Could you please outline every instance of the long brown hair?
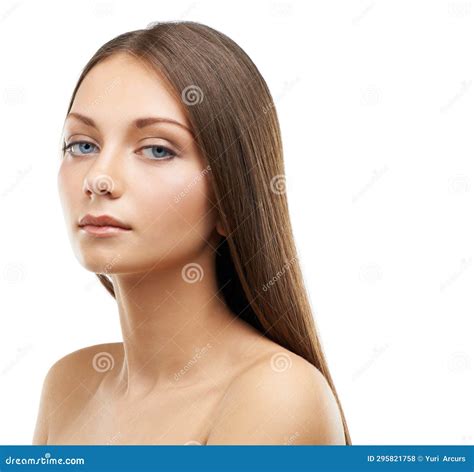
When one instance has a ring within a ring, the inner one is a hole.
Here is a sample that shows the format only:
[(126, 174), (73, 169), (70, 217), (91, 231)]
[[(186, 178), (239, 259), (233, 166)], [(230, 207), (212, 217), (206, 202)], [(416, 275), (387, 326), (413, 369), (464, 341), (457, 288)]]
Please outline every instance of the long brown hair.
[[(230, 309), (237, 315), (258, 329), (271, 340), (302, 357), (318, 368), (326, 378), (337, 400), (344, 425), (346, 444), (352, 444), (343, 410), (333, 382), (317, 332), (299, 264), (290, 221), (285, 188), (285, 177), (280, 128), (273, 100), (265, 81), (248, 55), (231, 39), (217, 30), (196, 22), (155, 22), (146, 28), (121, 34), (100, 47), (83, 69), (73, 93), (68, 109), (69, 113), (79, 86), (92, 67), (113, 54), (122, 52), (132, 55), (156, 71), (169, 82), (171, 92), (182, 101), (195, 134), (195, 140), (211, 170), (211, 180), (221, 221), (227, 236), (222, 238), (216, 253), (216, 269), (219, 288)], [(113, 282), (104, 274), (95, 274), (107, 290), (115, 297)]]

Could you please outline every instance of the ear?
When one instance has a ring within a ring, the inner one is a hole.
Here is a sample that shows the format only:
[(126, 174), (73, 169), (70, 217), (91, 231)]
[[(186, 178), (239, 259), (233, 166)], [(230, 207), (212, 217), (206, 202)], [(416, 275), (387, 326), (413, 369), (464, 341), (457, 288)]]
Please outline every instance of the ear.
[(216, 225), (216, 229), (219, 234), (225, 237), (227, 236), (227, 235), (223, 227), (220, 219), (219, 218)]

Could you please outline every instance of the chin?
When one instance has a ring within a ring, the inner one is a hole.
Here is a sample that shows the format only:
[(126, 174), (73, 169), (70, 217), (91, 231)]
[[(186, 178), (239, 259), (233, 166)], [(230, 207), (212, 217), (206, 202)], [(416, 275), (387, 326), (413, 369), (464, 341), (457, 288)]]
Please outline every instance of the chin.
[(102, 273), (109, 274), (123, 271), (123, 267), (120, 267), (122, 261), (122, 257), (119, 251), (115, 250), (103, 250), (91, 249), (89, 250), (83, 250), (76, 252), (76, 256), (80, 264), (87, 270), (94, 273)]

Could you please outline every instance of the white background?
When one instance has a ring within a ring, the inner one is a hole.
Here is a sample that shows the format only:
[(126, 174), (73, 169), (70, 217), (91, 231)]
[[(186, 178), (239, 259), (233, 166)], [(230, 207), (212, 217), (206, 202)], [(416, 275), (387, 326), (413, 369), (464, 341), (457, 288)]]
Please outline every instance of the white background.
[(57, 191), (60, 134), (69, 99), (82, 67), (102, 43), (126, 31), (143, 28), (153, 21), (194, 20), (223, 31), (245, 49), (263, 74), (275, 99), (283, 134), (288, 195), (298, 250), (318, 327), (334, 380), (345, 411), (354, 444), (474, 444), (473, 332), (474, 156), (474, 5), (468, 0), (442, 1), (202, 1), (44, 2), (8, 0), (0, 3), (0, 124), (2, 149), (0, 155), (0, 444), (31, 444), (43, 378), (51, 365), (63, 355), (91, 344), (122, 340), (115, 302), (95, 277), (78, 263), (70, 247)]

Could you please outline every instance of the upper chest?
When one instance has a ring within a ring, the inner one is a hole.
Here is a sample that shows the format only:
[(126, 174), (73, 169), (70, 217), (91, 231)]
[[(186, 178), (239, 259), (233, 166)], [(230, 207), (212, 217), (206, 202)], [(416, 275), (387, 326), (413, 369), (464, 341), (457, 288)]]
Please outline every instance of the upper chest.
[(206, 388), (185, 393), (175, 392), (152, 394), (142, 401), (124, 402), (94, 394), (83, 388), (79, 388), (58, 405), (49, 418), (49, 429), (48, 444), (205, 444), (213, 424), (213, 420), (224, 391), (218, 388)]

